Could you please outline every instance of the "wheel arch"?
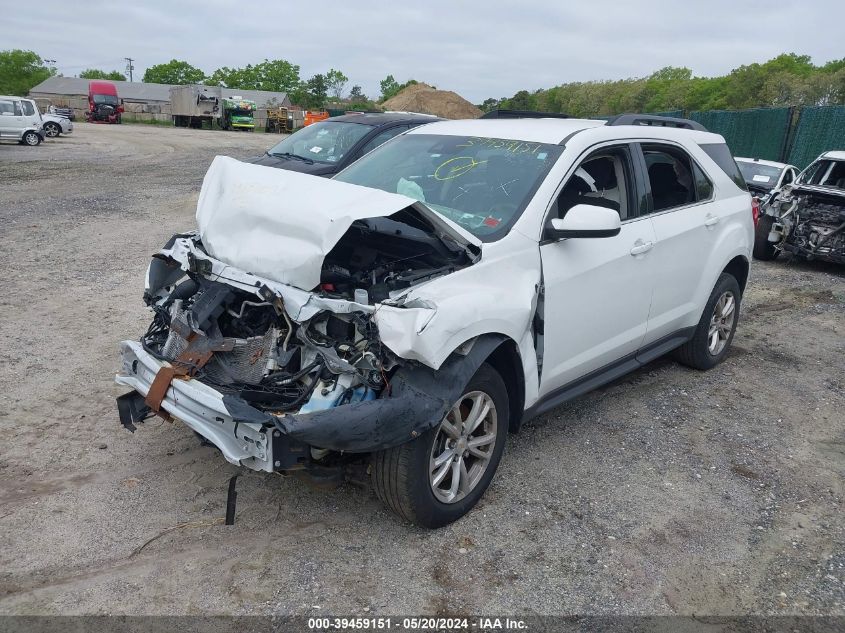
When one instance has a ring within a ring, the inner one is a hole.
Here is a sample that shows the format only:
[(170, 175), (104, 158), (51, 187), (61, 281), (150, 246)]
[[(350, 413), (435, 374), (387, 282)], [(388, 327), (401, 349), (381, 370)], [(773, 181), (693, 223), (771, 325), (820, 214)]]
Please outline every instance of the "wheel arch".
[(488, 333), (477, 336), (465, 342), (456, 349), (456, 353), (463, 347), (472, 342), (473, 347), (483, 340), (486, 345), (496, 345), (486, 356), (483, 361), (492, 366), (502, 378), (507, 389), (509, 404), (509, 432), (517, 432), (521, 425), (524, 409), (526, 393), (525, 379), (522, 359), (518, 344), (509, 336), (499, 333)]
[(744, 295), (745, 289), (749, 274), (750, 264), (747, 258), (742, 255), (738, 255), (729, 261), (727, 265), (723, 268), (722, 272), (732, 275), (737, 281), (739, 285), (741, 294)]
[(486, 362), (494, 368), (504, 381), (508, 392), (509, 408), (509, 431), (514, 433), (518, 431), (521, 425), (525, 399), (525, 381), (522, 361), (517, 344), (512, 339), (507, 338), (487, 357)]

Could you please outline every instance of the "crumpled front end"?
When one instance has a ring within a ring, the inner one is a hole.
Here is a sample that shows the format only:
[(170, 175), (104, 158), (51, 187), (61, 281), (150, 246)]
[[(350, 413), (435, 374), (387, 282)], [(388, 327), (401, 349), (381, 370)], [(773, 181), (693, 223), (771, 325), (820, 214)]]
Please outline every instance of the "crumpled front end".
[(230, 462), (263, 471), (298, 469), (334, 453), (368, 453), (408, 442), (441, 421), (460, 390), (503, 337), (479, 338), (435, 367), (400, 358), (379, 336), (379, 312), (392, 314), (390, 325), (409, 332), (432, 318), (435, 310), (355, 302), (329, 292), (311, 293), (240, 271), (205, 254), (198, 235), (175, 236), (153, 260), (148, 272), (145, 298), (154, 318), (141, 340), (121, 342), (121, 370), (115, 381), (134, 390), (117, 400), (122, 423), (130, 430), (152, 414), (180, 420), (217, 447)]
[(147, 273), (144, 298), (154, 317), (142, 339), (121, 343), (121, 370), (115, 380), (133, 390), (117, 400), (121, 421), (130, 431), (150, 415), (179, 419), (218, 448), (230, 462), (265, 471), (330, 465), (341, 456), (373, 452), (406, 443), (440, 423), (472, 375), (501, 342), (509, 338), (520, 346), (529, 388), (536, 393), (537, 368), (531, 328), (539, 285), (536, 244), (516, 235), (521, 247), (506, 267), (508, 278), (491, 285), (481, 263), (481, 242), (435, 213), (402, 196), (218, 158), (205, 178), (197, 209), (199, 231), (174, 236), (154, 257)]
[(768, 240), (779, 250), (806, 259), (820, 259), (836, 263), (845, 264), (845, 190), (830, 187), (798, 186), (787, 186), (769, 205), (766, 212), (774, 218)]

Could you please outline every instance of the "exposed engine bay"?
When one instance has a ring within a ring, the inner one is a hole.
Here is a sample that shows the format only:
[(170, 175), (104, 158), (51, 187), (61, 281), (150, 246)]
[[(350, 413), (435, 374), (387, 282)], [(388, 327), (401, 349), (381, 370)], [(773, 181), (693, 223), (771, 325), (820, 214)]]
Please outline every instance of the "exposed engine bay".
[(833, 262), (845, 264), (845, 190), (838, 192), (831, 187), (827, 190), (817, 187), (808, 187), (800, 185), (786, 188), (768, 204), (766, 213), (774, 218), (768, 238), (777, 250), (808, 259), (822, 259)]
[(379, 343), (369, 319), (357, 313), (341, 316), (325, 312), (301, 325), (291, 322), (279, 301), (256, 301), (254, 297), (221, 283), (200, 279), (182, 281), (164, 299), (150, 301), (155, 317), (142, 341), (145, 350), (160, 359), (179, 364), (191, 360), (183, 355), (190, 346), (212, 352), (204, 362), (193, 361), (193, 377), (223, 394), (237, 395), (257, 409), (275, 413), (326, 408), (345, 403), (375, 398), (386, 385), (386, 373), (395, 363)]
[(357, 220), (327, 255), (321, 271), (319, 290), (327, 296), (340, 297), (366, 304), (383, 301), (412, 286), (432, 278), (453, 272), (471, 263), (465, 250), (444, 242), (433, 235), (430, 226), (425, 226), (424, 221), (408, 213), (400, 212), (389, 217)]
[[(259, 410), (277, 413), (292, 411), (307, 412), (377, 398), (388, 383), (388, 374), (397, 364), (397, 357), (382, 345), (372, 313), (322, 311), (298, 324), (289, 317), (282, 299), (267, 289), (263, 298), (189, 270), (185, 279), (168, 286), (148, 289), (145, 299), (155, 316), (142, 341), (145, 350), (159, 359), (178, 364), (190, 364), (189, 375), (224, 394), (236, 395)], [(325, 258), (315, 295), (369, 305), (382, 302), (417, 284), (454, 271), (470, 263), (463, 248), (451, 248), (435, 237), (410, 214), (356, 221)], [(186, 352), (198, 351), (209, 356), (199, 358)], [(156, 263), (160, 268), (167, 258), (159, 258)]]

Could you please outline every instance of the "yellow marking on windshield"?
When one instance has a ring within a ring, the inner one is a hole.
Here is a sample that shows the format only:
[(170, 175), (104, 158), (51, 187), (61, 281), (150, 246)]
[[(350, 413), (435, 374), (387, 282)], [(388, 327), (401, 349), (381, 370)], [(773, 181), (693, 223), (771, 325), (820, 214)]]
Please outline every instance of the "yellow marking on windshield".
[(476, 161), (473, 157), (465, 156), (451, 158), (445, 161), (438, 166), (434, 173), (435, 180), (443, 181), (456, 178), (466, 173), (479, 165), (487, 162), (486, 160), (482, 161)]
[(514, 154), (534, 154), (542, 147), (542, 143), (536, 143), (521, 141), (492, 138), (493, 137), (468, 137), (465, 142), (455, 146), (459, 148), (474, 147), (484, 147), (492, 149), (502, 149), (506, 152)]

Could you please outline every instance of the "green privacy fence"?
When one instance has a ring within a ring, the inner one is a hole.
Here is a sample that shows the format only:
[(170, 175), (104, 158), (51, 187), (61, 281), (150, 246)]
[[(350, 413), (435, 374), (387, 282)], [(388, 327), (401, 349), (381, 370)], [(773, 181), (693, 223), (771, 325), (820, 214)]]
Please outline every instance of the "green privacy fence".
[[(831, 106), (821, 106), (766, 108), (733, 111), (721, 110), (689, 112), (686, 117), (702, 124), (710, 131), (722, 135), (726, 140), (733, 155), (791, 163), (802, 170), (823, 152), (831, 150), (845, 150), (845, 105)], [(686, 115), (683, 110), (646, 113), (654, 115), (682, 118)], [(591, 118), (607, 120), (613, 117), (608, 115)]]
[(671, 111), (656, 112), (646, 113), (651, 115), (662, 116), (676, 118), (684, 118), (684, 110), (669, 110)]
[(833, 150), (845, 150), (845, 106), (822, 106), (818, 107), (805, 107), (801, 109), (790, 150), (788, 154), (788, 162), (802, 169), (808, 165), (824, 151)]
[[(684, 110), (673, 110), (669, 111), (657, 112), (642, 113), (648, 115), (669, 117), (680, 118), (684, 118)], [(603, 115), (601, 116), (594, 116), (589, 118), (599, 120), (603, 120), (607, 121), (619, 115)]]
[(710, 131), (724, 136), (734, 156), (739, 156), (780, 161), (786, 152), (793, 112), (793, 108), (766, 108), (735, 111), (697, 111), (689, 113), (689, 118), (702, 124)]

